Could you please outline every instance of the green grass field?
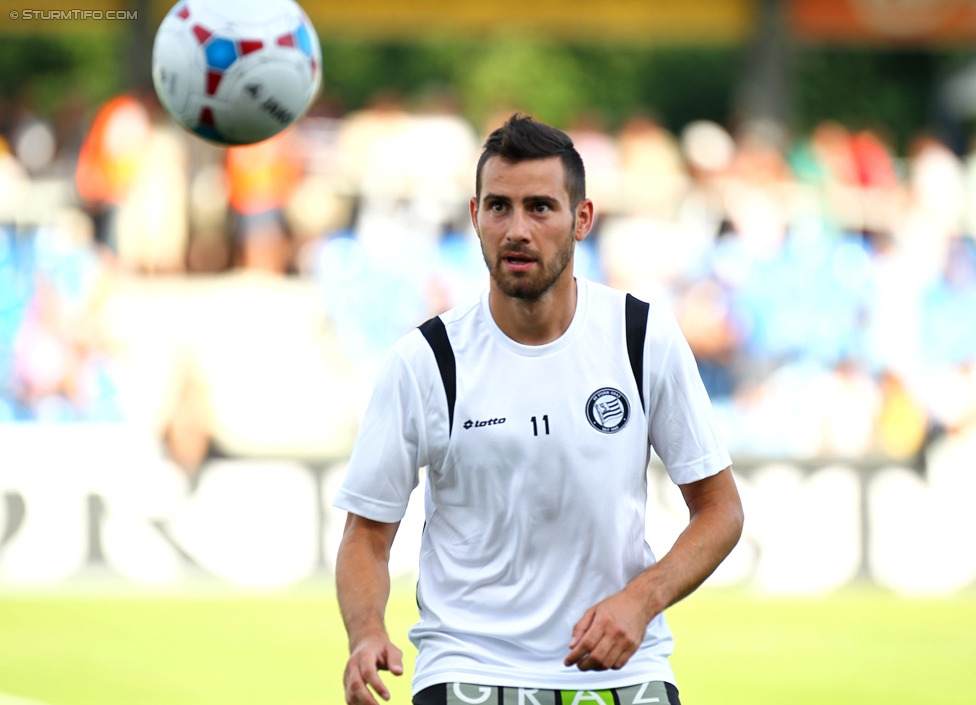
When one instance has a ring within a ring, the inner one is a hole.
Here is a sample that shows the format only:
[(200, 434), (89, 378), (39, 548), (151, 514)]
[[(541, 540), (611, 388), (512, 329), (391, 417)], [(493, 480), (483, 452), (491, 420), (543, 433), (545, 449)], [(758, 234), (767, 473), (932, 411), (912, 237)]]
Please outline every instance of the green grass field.
[[(283, 596), (223, 595), (176, 596), (0, 595), (0, 705), (24, 705), (31, 701), (57, 705), (342, 705), (341, 675), (346, 655), (345, 636), (330, 587), (316, 593), (307, 589)], [(942, 705), (972, 705), (976, 697), (976, 594), (940, 599), (900, 599), (877, 590), (852, 588), (826, 598), (776, 598), (704, 589), (668, 612), (678, 646), (673, 660), (685, 705), (764, 705), (934, 703)], [(387, 675), (395, 703), (408, 704), (412, 648), (404, 634), (416, 614), (411, 588), (407, 586), (394, 591), (388, 625), (407, 657), (408, 673), (398, 679)]]

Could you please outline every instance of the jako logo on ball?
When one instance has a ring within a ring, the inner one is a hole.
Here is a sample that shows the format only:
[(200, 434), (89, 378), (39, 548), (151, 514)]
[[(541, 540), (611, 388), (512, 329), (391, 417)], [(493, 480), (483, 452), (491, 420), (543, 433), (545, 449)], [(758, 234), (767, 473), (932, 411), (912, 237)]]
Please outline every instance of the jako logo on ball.
[(313, 26), (300, 6), (292, 0), (182, 0), (171, 9), (157, 31), (153, 47), (152, 72), (155, 90), (164, 108), (181, 125), (204, 139), (225, 146), (251, 144), (273, 137), (301, 117), (315, 99), (321, 83), (321, 48)]

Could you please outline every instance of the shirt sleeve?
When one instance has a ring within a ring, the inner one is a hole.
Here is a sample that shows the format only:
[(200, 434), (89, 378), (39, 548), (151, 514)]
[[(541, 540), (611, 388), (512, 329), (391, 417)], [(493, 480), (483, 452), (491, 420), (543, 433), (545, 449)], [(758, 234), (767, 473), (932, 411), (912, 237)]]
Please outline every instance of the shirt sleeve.
[(388, 356), (379, 373), (350, 457), (345, 477), (332, 505), (375, 521), (394, 523), (403, 519), (412, 492), (419, 482), (419, 468), (427, 464), (427, 449), (422, 398), (416, 378), (403, 353), (403, 346), (396, 346)]
[(731, 459), (721, 435), (715, 415), (690, 348), (670, 310), (659, 305), (651, 309), (645, 348), (645, 369), (649, 370), (648, 436), (652, 447), (661, 459), (672, 481), (678, 484), (687, 484), (715, 474), (731, 465)]

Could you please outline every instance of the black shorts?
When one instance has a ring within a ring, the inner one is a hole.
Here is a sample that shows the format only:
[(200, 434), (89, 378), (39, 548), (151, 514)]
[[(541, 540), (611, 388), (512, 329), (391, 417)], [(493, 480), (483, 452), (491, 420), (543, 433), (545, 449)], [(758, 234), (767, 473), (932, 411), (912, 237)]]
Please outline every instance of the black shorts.
[(662, 681), (653, 681), (626, 687), (589, 691), (551, 690), (510, 687), (492, 687), (481, 685), (458, 683), (439, 684), (426, 688), (415, 695), (412, 701), (414, 705), (626, 705), (643, 704), (680, 705), (677, 688), (673, 684)]

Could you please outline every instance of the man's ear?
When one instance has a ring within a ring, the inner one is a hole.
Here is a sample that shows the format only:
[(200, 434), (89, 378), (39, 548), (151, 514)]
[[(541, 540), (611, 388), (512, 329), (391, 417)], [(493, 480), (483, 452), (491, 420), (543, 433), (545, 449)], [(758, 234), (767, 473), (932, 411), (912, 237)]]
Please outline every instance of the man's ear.
[(578, 204), (576, 209), (575, 230), (574, 236), (577, 242), (584, 240), (591, 230), (594, 222), (595, 209), (593, 203), (590, 199), (584, 199)]
[(477, 219), (479, 202), (477, 196), (470, 198), (469, 205), (469, 211), (473, 227), (479, 239), (480, 239), (480, 232)]

